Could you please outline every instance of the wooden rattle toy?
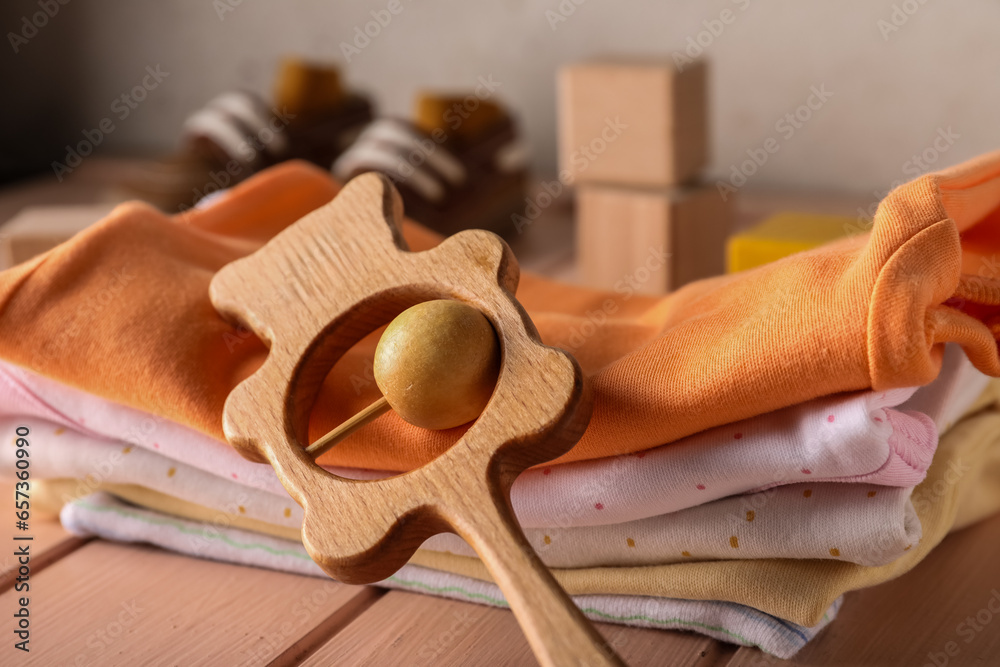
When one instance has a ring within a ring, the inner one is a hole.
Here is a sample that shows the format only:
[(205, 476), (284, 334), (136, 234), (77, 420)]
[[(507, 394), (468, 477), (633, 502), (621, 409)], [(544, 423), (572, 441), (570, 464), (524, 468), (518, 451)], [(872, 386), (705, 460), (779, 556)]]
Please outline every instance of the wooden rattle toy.
[[(428, 537), (441, 532), (456, 532), (477, 551), (507, 600), (542, 665), (617, 665), (622, 663), (541, 563), (516, 522), (510, 503), (510, 486), (521, 471), (567, 452), (582, 434), (591, 413), (580, 368), (567, 352), (542, 345), (533, 324), (514, 296), (520, 271), (508, 246), (494, 234), (480, 230), (463, 231), (425, 252), (409, 253), (397, 225), (402, 216), (400, 197), (386, 177), (369, 172), (352, 180), (331, 203), (302, 218), (252, 255), (225, 266), (214, 278), (209, 292), (219, 313), (245, 324), (270, 346), (269, 355), (259, 369), (230, 392), (224, 408), (224, 431), (229, 442), (250, 460), (271, 463), (289, 494), (304, 508), (302, 540), (311, 557), (331, 576), (350, 585), (378, 582), (396, 572)], [(475, 420), (454, 446), (421, 468), (389, 478), (369, 481), (344, 479), (317, 466), (313, 456), (390, 407), (418, 426), (441, 428)], [(360, 339), (400, 315), (381, 337), (375, 371), (383, 398), (307, 448), (307, 422), (321, 384), (334, 363)]]

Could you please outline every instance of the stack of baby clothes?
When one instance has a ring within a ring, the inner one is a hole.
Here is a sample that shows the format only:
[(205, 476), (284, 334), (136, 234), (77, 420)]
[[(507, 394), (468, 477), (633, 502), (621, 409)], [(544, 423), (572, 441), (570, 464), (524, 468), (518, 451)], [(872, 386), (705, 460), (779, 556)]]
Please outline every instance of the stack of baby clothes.
[[(521, 475), (513, 489), (513, 506), (531, 542), (578, 604), (597, 620), (693, 630), (783, 656), (792, 655), (836, 615), (842, 593), (888, 580), (912, 568), (951, 530), (1000, 510), (998, 388), (987, 376), (1000, 376), (1000, 280), (979, 269), (1000, 247), (1000, 152), (901, 187), (883, 201), (872, 232), (740, 274), (698, 282), (660, 299), (583, 290), (524, 273), (518, 293), (546, 343), (572, 351), (588, 375), (595, 397), (593, 421), (579, 444), (564, 457)], [(46, 494), (70, 530), (123, 540), (146, 541), (189, 554), (320, 576), (297, 539), (302, 513), (282, 489), (270, 467), (245, 461), (223, 441), (220, 419), (225, 398), (267, 355), (263, 344), (238, 324), (223, 321), (210, 306), (207, 284), (223, 265), (251, 252), (303, 215), (331, 201), (340, 187), (324, 173), (300, 163), (286, 163), (252, 178), (200, 209), (171, 219), (141, 204), (125, 204), (96, 226), (36, 260), (0, 274), (0, 417), (4, 433), (26, 423), (32, 431), (36, 499)], [(390, 412), (325, 454), (319, 462), (345, 477), (374, 478), (418, 467), (446, 449), (462, 432), (417, 430)], [(433, 537), (387, 585), (496, 604), (503, 598), (472, 551), (453, 535)], [(377, 332), (352, 349), (330, 372), (313, 413), (309, 436), (316, 438), (378, 397), (370, 368)], [(414, 251), (432, 247), (439, 238), (411, 224), (404, 231)], [(614, 312), (598, 327), (590, 314)]]

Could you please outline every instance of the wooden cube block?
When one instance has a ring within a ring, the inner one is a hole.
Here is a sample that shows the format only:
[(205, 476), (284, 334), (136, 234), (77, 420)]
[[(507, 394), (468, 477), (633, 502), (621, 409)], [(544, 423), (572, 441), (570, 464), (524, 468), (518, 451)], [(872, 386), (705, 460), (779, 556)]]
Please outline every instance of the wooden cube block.
[(30, 207), (24, 209), (0, 228), (0, 271), (26, 261), (68, 240), (75, 234), (104, 217), (113, 208), (112, 204)]
[(731, 222), (732, 198), (725, 202), (712, 186), (702, 186), (660, 189), (630, 188), (606, 185), (584, 184), (577, 189), (577, 265), (581, 281), (590, 286), (624, 293), (633, 292), (659, 294), (673, 290), (691, 281), (720, 274), (724, 271), (724, 249)]
[(565, 181), (596, 182), (663, 187), (695, 181), (708, 162), (707, 89), (707, 68), (704, 61), (696, 61), (679, 70), (669, 61), (652, 63), (598, 62), (567, 66), (560, 71), (558, 85), (559, 150), (561, 175)]
[(811, 249), (846, 236), (864, 232), (868, 227), (867, 222), (854, 217), (826, 215), (796, 212), (781, 212), (742, 232), (734, 235), (728, 240), (726, 253), (727, 273), (734, 273), (772, 262), (789, 255)]

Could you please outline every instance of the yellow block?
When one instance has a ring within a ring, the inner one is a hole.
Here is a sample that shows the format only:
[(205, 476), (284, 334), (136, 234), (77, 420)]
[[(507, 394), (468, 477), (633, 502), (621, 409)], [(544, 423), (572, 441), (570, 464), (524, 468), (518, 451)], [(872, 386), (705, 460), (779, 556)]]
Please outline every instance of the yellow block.
[(748, 230), (730, 237), (727, 243), (727, 273), (734, 273), (772, 262), (795, 253), (808, 250), (858, 232), (862, 227), (855, 217), (822, 215), (794, 212), (785, 212), (774, 215)]

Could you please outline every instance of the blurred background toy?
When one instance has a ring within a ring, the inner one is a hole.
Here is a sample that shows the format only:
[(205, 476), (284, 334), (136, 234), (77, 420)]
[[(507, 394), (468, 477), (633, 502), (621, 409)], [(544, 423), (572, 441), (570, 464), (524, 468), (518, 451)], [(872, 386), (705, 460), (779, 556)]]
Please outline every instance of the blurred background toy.
[(559, 74), (559, 102), (560, 176), (576, 186), (576, 244), (579, 279), (589, 286), (612, 289), (627, 282), (640, 292), (655, 294), (670, 291), (693, 280), (722, 273), (725, 239), (730, 229), (732, 198), (721, 198), (715, 187), (699, 181), (709, 155), (708, 66), (701, 60), (680, 68), (667, 61), (607, 59), (564, 67)]

